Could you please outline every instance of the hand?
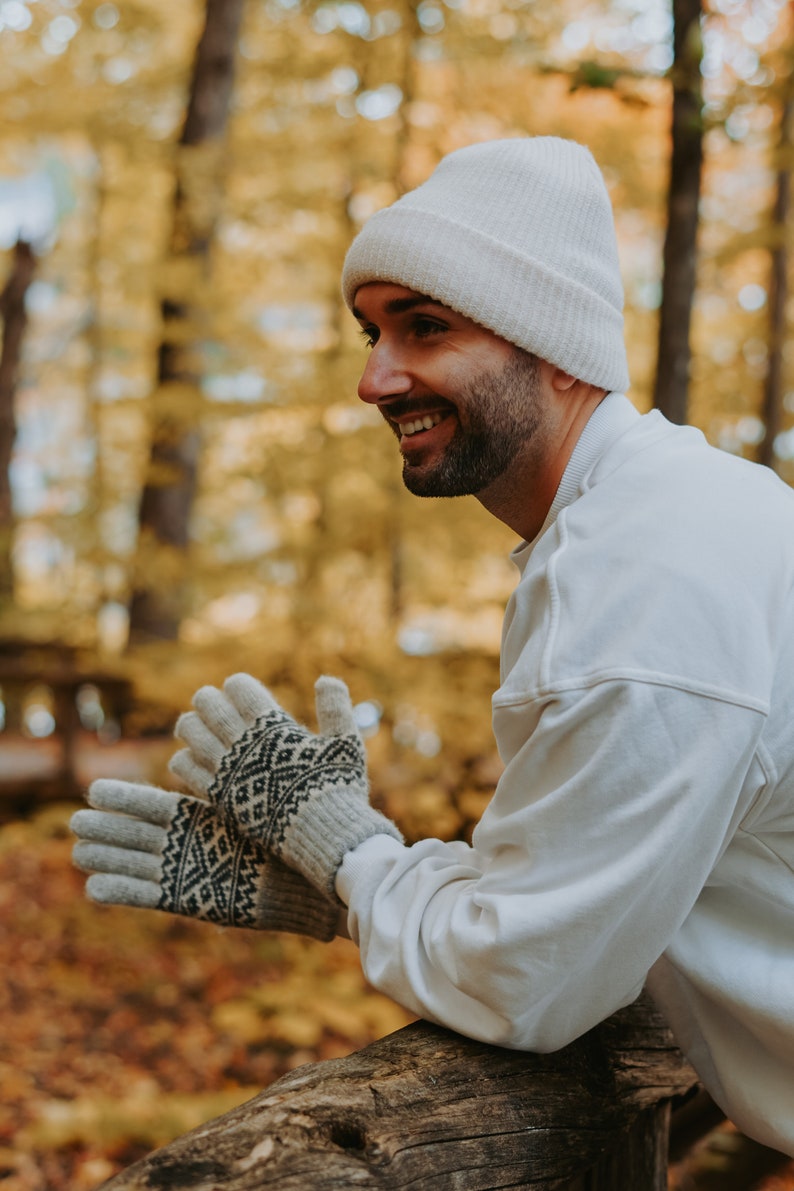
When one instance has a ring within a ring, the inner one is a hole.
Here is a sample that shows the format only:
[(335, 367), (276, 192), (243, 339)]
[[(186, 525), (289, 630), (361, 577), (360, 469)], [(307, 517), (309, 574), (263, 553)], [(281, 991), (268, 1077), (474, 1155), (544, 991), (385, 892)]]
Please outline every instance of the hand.
[(222, 690), (203, 686), (192, 699), (195, 711), (181, 716), (175, 734), (188, 746), (173, 757), (169, 767), (192, 791), (205, 795), (221, 816), (300, 872), (324, 895), (333, 897), (336, 872), (345, 853), (373, 834), (384, 833), (401, 839), (396, 826), (369, 806), (365, 748), (355, 722), (348, 689), (341, 680), (324, 676), (316, 683), (316, 707), (320, 735), (315, 735), (282, 710), (265, 687), (245, 673), (228, 678)]
[(92, 783), (88, 797), (93, 810), (80, 810), (72, 817), (71, 826), (78, 839), (73, 851), (74, 865), (91, 874), (85, 886), (90, 899), (102, 903), (154, 908), (218, 924), (306, 934), (325, 941), (333, 938), (341, 904), (322, 896), (299, 875), (265, 852), (256, 842), (237, 833), (229, 822), (222, 820), (206, 801), (147, 785), (104, 779)]

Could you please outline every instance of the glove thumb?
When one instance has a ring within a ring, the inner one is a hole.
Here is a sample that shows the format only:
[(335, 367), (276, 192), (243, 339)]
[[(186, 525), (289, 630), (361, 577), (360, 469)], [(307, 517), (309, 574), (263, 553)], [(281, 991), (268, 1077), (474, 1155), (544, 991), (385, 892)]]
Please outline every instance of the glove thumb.
[(346, 684), (340, 679), (329, 676), (320, 676), (315, 685), (315, 702), (318, 726), (321, 734), (325, 736), (336, 736), (359, 735), (355, 719), (350, 695)]

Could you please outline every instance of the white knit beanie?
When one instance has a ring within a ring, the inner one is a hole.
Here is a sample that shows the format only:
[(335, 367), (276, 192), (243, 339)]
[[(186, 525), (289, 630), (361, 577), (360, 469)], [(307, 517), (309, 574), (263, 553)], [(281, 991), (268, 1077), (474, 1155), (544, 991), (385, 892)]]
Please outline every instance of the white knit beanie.
[(427, 181), (369, 219), (348, 250), (341, 281), (345, 300), (351, 309), (359, 286), (377, 280), (399, 284), (440, 301), (502, 337), (584, 381), (609, 390), (626, 390), (629, 382), (623, 334), (623, 295), (612, 211), (603, 178), (588, 148), (553, 136), (491, 141), (462, 148), (444, 157)]

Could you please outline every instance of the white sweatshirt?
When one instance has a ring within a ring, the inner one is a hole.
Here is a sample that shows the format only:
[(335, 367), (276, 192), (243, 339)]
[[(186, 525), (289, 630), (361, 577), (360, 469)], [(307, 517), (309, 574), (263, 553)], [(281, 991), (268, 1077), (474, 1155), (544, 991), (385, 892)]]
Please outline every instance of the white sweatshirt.
[(769, 471), (709, 447), (698, 430), (669, 425), (657, 412), (641, 417), (623, 395), (610, 394), (595, 411), (574, 451), (543, 530), (513, 554), (522, 577), (505, 613), (501, 684), (493, 699), (493, 726), (505, 771), (469, 845), (428, 840), (409, 847), (376, 835), (347, 855), (336, 880), (368, 980), (414, 1013), (476, 1038), (512, 1048), (552, 1052), (634, 999), (646, 984), (713, 1098), (742, 1130), (773, 1147), (794, 1154), (794, 494)]

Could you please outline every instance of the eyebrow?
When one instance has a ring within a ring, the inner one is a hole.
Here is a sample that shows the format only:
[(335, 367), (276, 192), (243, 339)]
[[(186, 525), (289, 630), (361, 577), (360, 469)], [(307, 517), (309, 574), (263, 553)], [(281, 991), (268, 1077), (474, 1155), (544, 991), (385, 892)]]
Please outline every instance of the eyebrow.
[[(385, 306), (385, 312), (389, 314), (398, 314), (406, 312), (418, 306), (431, 305), (444, 309), (450, 309), (442, 303), (425, 295), (413, 295), (408, 297), (390, 299)], [(364, 314), (354, 305), (352, 312), (355, 317), (360, 320), (365, 318)]]

